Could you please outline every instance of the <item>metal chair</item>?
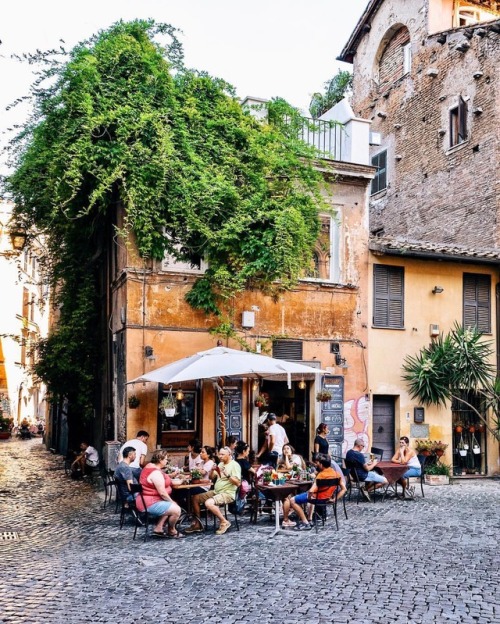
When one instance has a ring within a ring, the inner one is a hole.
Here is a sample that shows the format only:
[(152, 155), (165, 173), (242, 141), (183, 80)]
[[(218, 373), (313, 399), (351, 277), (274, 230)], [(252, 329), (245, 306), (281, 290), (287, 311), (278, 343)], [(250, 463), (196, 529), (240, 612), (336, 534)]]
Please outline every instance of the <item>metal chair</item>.
[[(320, 498), (321, 494), (328, 494), (332, 488), (338, 488), (341, 480), (340, 478), (334, 478), (330, 479), (316, 479), (317, 490), (312, 493), (308, 491), (307, 502), (314, 507), (313, 516), (315, 519), (315, 524), (316, 534), (318, 530), (319, 519), (322, 521), (322, 526), (324, 526), (326, 517), (326, 513), (328, 506), (332, 507), (334, 515), (337, 530), (339, 530), (337, 512), (337, 504), (336, 489), (333, 493), (333, 499), (330, 495), (328, 498)], [(347, 516), (344, 505), (344, 510)]]
[(356, 470), (356, 464), (346, 459), (345, 462), (349, 477), (349, 485), (348, 489), (349, 493), (349, 501), (353, 489), (357, 491), (357, 499), (356, 501), (359, 505), (359, 501), (362, 494), (362, 489), (365, 489), (365, 482), (360, 480), (358, 474)]
[(371, 447), (370, 452), (372, 453), (371, 454), (375, 455), (378, 460), (381, 461), (382, 461), (384, 452), (384, 449), (375, 447)]

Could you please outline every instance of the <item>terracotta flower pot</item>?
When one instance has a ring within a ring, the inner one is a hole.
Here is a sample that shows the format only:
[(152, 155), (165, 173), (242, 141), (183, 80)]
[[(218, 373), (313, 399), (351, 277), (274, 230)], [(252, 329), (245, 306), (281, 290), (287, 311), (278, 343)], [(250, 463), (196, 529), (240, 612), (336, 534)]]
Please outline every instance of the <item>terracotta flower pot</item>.
[(459, 425), (458, 424), (455, 428), (455, 431), (458, 433), (462, 433), (463, 429), (463, 427)]
[(468, 430), (470, 433), (474, 433), (475, 431), (475, 427), (474, 425), (470, 425), (468, 428)]
[(444, 450), (442, 449), (436, 449), (434, 452), (437, 457), (442, 457), (444, 454)]
[(423, 456), (427, 456), (426, 457), (430, 456), (431, 452), (428, 450), (421, 450), (423, 451), (418, 451), (418, 455), (419, 454)]

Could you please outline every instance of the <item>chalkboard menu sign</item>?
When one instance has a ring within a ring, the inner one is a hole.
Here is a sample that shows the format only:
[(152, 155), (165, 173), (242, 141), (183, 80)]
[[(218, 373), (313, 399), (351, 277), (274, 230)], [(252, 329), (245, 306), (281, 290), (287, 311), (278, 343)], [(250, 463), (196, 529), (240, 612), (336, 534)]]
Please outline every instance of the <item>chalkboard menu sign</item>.
[(323, 376), (322, 390), (330, 392), (332, 398), (327, 402), (321, 402), (321, 422), (328, 424), (329, 432), (327, 438), (329, 445), (330, 454), (335, 457), (341, 457), (342, 453), (342, 445), (344, 438), (344, 376), (327, 376)]
[[(224, 405), (226, 428), (226, 437), (233, 435), (239, 439), (242, 439), (243, 420), (242, 411), (242, 380), (237, 381), (231, 380), (230, 384), (224, 386)], [(217, 416), (217, 440), (221, 440), (221, 426), (219, 413)]]

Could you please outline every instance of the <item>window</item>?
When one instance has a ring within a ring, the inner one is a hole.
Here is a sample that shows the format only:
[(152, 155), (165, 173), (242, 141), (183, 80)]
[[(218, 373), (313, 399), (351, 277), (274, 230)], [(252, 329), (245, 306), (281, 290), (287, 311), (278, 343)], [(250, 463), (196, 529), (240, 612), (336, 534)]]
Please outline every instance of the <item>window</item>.
[[(167, 417), (164, 410), (159, 408), (161, 423), (161, 427), (162, 431), (196, 431), (197, 425), (197, 395), (196, 391), (185, 390), (182, 400), (177, 400), (175, 414), (171, 417)], [(167, 390), (163, 386), (160, 395), (160, 402), (168, 394)]]
[(286, 340), (277, 339), (273, 341), (272, 350), (272, 357), (279, 359), (283, 359), (297, 361), (301, 361), (303, 358), (303, 345), (302, 341)]
[(376, 327), (394, 328), (395, 329), (404, 327), (404, 269), (399, 267), (380, 265), (374, 265), (374, 301), (373, 324)]
[(489, 275), (471, 274), (465, 273), (463, 277), (463, 323), (464, 327), (475, 327), (480, 331), (486, 333), (491, 333), (491, 279)]
[(460, 8), (458, 12), (458, 27), (471, 26), (481, 21), (481, 13), (479, 10)]
[(412, 60), (411, 51), (411, 44), (409, 41), (408, 43), (402, 46), (403, 56), (403, 75), (405, 75), (411, 71), (411, 58)]
[(464, 99), (460, 97), (458, 105), (450, 110), (450, 147), (453, 147), (462, 143), (467, 139), (467, 105)]
[(328, 281), (336, 283), (340, 283), (340, 236), (338, 218), (325, 215), (320, 215), (321, 229), (315, 248), (311, 265), (302, 279), (309, 280), (313, 280)]
[(371, 162), (372, 166), (377, 167), (377, 171), (373, 180), (371, 184), (371, 194), (373, 195), (387, 188), (387, 150), (385, 150), (372, 157)]

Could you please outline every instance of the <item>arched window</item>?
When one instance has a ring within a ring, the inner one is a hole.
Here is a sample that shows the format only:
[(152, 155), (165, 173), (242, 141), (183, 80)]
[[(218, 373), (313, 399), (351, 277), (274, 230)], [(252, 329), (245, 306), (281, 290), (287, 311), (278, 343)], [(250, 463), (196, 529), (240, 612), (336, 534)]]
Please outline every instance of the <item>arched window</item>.
[(393, 83), (411, 71), (411, 47), (410, 34), (406, 26), (397, 25), (388, 30), (383, 39), (379, 48), (378, 61), (378, 76), (379, 88), (383, 88)]

